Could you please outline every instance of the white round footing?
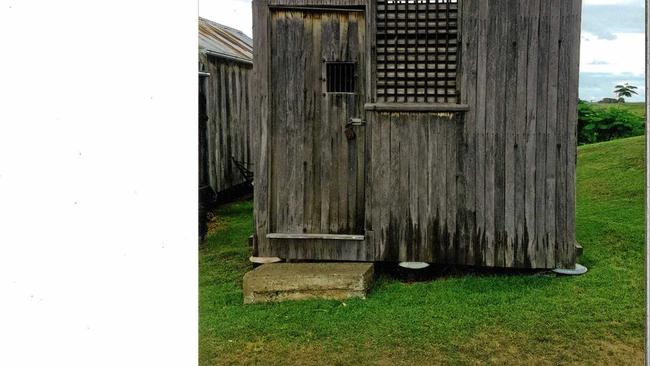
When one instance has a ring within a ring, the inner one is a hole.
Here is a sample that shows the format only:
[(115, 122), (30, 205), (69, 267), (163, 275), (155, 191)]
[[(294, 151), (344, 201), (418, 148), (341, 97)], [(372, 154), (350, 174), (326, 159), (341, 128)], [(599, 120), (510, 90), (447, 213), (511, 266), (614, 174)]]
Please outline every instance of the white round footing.
[(429, 264), (425, 262), (400, 262), (398, 265), (403, 268), (412, 269), (423, 269), (429, 267)]
[(281, 262), (282, 261), (280, 258), (276, 257), (256, 257), (252, 256), (248, 258), (250, 262), (258, 264), (264, 264)]
[(581, 275), (587, 272), (589, 270), (584, 266), (576, 263), (575, 268), (573, 269), (554, 269), (553, 272), (564, 275)]

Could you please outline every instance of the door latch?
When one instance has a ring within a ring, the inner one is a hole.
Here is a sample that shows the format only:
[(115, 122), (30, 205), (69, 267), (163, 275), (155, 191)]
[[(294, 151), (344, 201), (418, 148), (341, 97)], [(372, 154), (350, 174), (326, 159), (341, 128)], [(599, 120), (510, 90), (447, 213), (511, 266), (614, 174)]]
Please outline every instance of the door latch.
[(365, 126), (366, 122), (363, 119), (359, 118), (351, 118), (349, 122), (346, 124), (345, 129), (345, 133), (346, 137), (348, 140), (352, 140), (356, 138), (356, 134), (352, 127), (353, 126)]
[(351, 118), (347, 125), (350, 126), (364, 126), (366, 123), (366, 121), (360, 118)]

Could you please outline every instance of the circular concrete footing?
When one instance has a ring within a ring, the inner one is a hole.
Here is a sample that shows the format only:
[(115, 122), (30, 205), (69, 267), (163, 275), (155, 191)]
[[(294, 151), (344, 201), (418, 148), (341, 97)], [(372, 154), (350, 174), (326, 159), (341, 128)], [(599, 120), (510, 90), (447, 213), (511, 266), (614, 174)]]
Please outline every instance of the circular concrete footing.
[(573, 269), (554, 269), (553, 272), (564, 275), (581, 275), (587, 272), (588, 271), (587, 267), (584, 266), (576, 263), (575, 268)]
[(280, 258), (276, 257), (256, 257), (252, 256), (248, 258), (250, 262), (258, 264), (264, 264), (281, 262), (282, 261)]
[(429, 264), (425, 262), (400, 262), (398, 265), (403, 268), (412, 269), (423, 269), (429, 267)]

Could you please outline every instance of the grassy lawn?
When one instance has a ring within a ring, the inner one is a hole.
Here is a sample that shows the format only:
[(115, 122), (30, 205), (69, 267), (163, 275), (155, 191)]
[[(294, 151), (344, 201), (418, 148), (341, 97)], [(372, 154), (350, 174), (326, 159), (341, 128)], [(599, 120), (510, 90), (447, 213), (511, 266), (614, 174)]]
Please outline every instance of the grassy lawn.
[(200, 365), (256, 364), (303, 365), (520, 364), (524, 365), (593, 364), (643, 365), (644, 338), (644, 137), (636, 137), (586, 146), (579, 148), (577, 222), (577, 238), (585, 249), (581, 261), (590, 271), (581, 277), (557, 277), (551, 274), (453, 274), (425, 282), (402, 282), (387, 274), (381, 275), (368, 300), (291, 302), (242, 306), (241, 282), (243, 274), (249, 270), (247, 239), (252, 230), (252, 205), (250, 201), (231, 204), (218, 209), (218, 223), (200, 249)]
[(629, 102), (625, 103), (618, 104), (598, 103), (591, 103), (594, 107), (604, 109), (609, 107), (616, 106), (621, 108), (630, 110), (632, 112), (644, 117), (645, 119), (646, 113), (646, 104), (643, 102)]

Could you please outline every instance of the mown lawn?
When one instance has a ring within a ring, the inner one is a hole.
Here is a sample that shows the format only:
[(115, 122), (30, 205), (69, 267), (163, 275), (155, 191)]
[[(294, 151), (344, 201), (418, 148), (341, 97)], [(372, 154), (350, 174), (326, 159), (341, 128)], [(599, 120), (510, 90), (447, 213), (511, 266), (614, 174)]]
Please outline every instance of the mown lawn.
[(366, 365), (494, 364), (525, 365), (591, 364), (643, 365), (644, 337), (644, 137), (636, 137), (580, 147), (578, 168), (577, 237), (585, 249), (581, 261), (590, 271), (581, 277), (557, 277), (551, 274), (464, 273), (444, 276), (425, 282), (403, 282), (386, 273), (380, 276), (368, 300), (291, 302), (242, 306), (241, 280), (244, 273), (249, 269), (247, 239), (252, 229), (252, 203), (248, 201), (231, 204), (218, 209), (218, 223), (200, 249), (200, 365), (258, 364), (263, 365)]
[(608, 108), (613, 106), (621, 108), (626, 109), (641, 116), (645, 118), (646, 114), (646, 104), (643, 102), (628, 102), (626, 103), (617, 104), (603, 103), (591, 103), (594, 107), (603, 109)]

